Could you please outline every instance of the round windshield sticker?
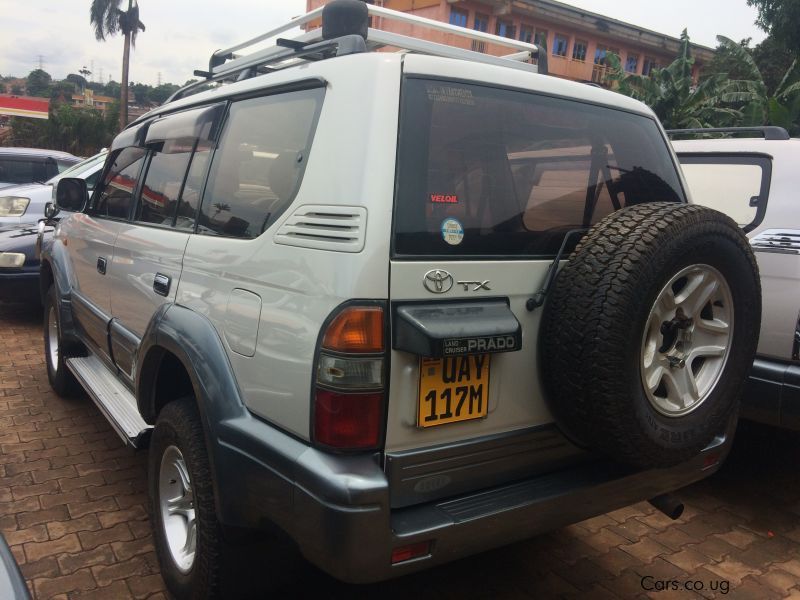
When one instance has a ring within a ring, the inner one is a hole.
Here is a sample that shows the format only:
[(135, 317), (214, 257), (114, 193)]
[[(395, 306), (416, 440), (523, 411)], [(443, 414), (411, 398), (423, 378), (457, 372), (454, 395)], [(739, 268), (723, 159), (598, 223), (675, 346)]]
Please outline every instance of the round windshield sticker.
[(442, 235), (445, 242), (451, 245), (459, 245), (462, 241), (464, 237), (464, 230), (462, 224), (457, 219), (449, 218), (442, 222), (441, 229)]

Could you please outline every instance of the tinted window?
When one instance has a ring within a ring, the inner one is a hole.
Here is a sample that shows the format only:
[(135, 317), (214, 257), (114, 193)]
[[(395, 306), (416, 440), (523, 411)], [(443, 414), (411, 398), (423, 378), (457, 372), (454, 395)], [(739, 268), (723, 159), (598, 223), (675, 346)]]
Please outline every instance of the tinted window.
[(194, 146), (194, 140), (169, 140), (151, 146), (151, 156), (142, 187), (141, 194), (134, 220), (141, 222), (167, 226), (172, 226), (184, 180)]
[(128, 219), (133, 196), (146, 152), (144, 148), (134, 147), (128, 147), (118, 152), (115, 156), (111, 165), (107, 170), (101, 186), (94, 197), (92, 213), (97, 215), (123, 219)]
[(314, 130), (324, 91), (320, 88), (246, 100), (233, 103), (215, 154), (202, 204), (202, 211), (199, 232), (247, 238), (257, 237), (266, 230), (293, 199), (307, 161)]
[(592, 225), (611, 212), (624, 206), (655, 201), (681, 202), (685, 199), (674, 163), (654, 119), (603, 107), (513, 91), (463, 84), (410, 79), (405, 82), (395, 209), (395, 254), (404, 255), (476, 256), (555, 255), (567, 231)]
[(43, 182), (51, 177), (51, 173), (48, 168), (46, 160), (41, 158), (34, 158), (0, 157), (0, 182), (22, 184), (36, 182)]
[(771, 170), (771, 160), (765, 156), (683, 155), (679, 155), (683, 171), (691, 193), (693, 202), (711, 207), (728, 215), (747, 231), (754, 229), (763, 218), (769, 193)]
[(176, 222), (176, 227), (183, 229), (193, 229), (199, 205), (208, 165), (213, 147), (211, 142), (199, 140), (191, 160), (186, 180), (179, 204)]

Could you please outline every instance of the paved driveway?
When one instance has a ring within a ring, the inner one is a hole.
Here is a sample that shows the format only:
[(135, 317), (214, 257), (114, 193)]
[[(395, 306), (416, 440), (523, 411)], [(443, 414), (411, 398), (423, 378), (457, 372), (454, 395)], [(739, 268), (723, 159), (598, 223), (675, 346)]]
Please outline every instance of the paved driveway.
[[(681, 493), (688, 509), (680, 520), (672, 523), (645, 503), (610, 513), (546, 535), (413, 576), (374, 586), (359, 587), (342, 585), (311, 568), (304, 568), (297, 584), (276, 597), (433, 599), (438, 598), (636, 598), (689, 598), (712, 597), (768, 599), (800, 596), (800, 436), (754, 426), (738, 437), (734, 453), (720, 474)], [(164, 590), (153, 548), (146, 508), (145, 454), (126, 449), (88, 398), (59, 399), (49, 389), (43, 361), (40, 314), (33, 308), (0, 304), (0, 530), (8, 541), (36, 598), (163, 598)]]

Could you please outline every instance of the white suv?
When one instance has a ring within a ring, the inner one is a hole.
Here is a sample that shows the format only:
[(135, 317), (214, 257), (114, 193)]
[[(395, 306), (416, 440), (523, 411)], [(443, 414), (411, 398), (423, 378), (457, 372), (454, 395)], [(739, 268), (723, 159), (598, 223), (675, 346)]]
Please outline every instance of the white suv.
[[(75, 212), (61, 219), (43, 258), (48, 373), (55, 391), (65, 393), (75, 376), (126, 441), (150, 448), (149, 484), (156, 543), (164, 578), (176, 597), (214, 594), (223, 588), (229, 532), (242, 529), (281, 532), (313, 563), (344, 581), (367, 582), (405, 574), (647, 499), (674, 516), (681, 506), (663, 494), (713, 473), (729, 448), (739, 389), (754, 355), (760, 314), (757, 269), (747, 240), (733, 221), (714, 210), (689, 205), (677, 161), (654, 114), (643, 104), (610, 92), (537, 74), (535, 46), (347, 0), (337, 0), (265, 36), (322, 18), (322, 28), (241, 57), (240, 46), (213, 54), (204, 90), (188, 89), (133, 124), (115, 139), (103, 175), (90, 199), (79, 180), (60, 181), (57, 205)], [(369, 14), (508, 47), (514, 56), (501, 58), (367, 28)], [(264, 557), (263, 580), (281, 575), (277, 552)], [(381, 46), (403, 47), (406, 53), (370, 52)]]
[[(800, 139), (791, 139), (785, 130), (775, 127), (717, 130), (718, 134), (756, 133), (759, 137), (735, 137), (677, 140), (673, 142), (695, 200), (730, 215), (748, 235), (759, 264), (764, 307), (758, 351), (743, 399), (742, 414), (752, 420), (800, 430), (800, 301), (797, 294), (800, 289), (800, 207), (797, 198), (800, 158)], [(686, 136), (709, 135), (708, 128), (671, 133)]]

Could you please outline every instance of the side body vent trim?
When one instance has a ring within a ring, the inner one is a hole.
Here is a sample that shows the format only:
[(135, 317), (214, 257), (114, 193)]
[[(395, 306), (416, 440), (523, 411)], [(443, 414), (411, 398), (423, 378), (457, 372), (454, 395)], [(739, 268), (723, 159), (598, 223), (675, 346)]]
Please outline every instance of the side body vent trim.
[(283, 223), (274, 236), (275, 243), (306, 248), (356, 253), (364, 249), (367, 220), (367, 208), (354, 206), (304, 205), (295, 210)]
[(770, 229), (760, 233), (750, 240), (754, 251), (794, 254), (800, 254), (800, 230)]

